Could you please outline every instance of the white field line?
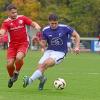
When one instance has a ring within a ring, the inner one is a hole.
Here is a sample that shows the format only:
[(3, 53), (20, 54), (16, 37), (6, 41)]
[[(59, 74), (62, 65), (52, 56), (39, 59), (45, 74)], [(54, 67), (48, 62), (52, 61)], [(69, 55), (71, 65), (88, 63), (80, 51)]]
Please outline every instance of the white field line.
[(87, 73), (92, 75), (96, 75), (100, 74), (100, 73)]
[(85, 74), (90, 75), (99, 75), (100, 73), (93, 72), (91, 73), (81, 73), (77, 72), (79, 73), (75, 72), (77, 73), (63, 73), (66, 74), (71, 75), (80, 74), (80, 75), (82, 74), (87, 75)]

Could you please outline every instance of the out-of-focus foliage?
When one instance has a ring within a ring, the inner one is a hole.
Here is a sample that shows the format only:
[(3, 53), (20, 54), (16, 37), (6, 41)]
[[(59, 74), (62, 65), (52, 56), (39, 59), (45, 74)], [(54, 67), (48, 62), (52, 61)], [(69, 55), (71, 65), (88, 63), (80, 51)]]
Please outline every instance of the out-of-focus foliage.
[(37, 2), (37, 0), (13, 0), (13, 2), (18, 8), (19, 13), (22, 14), (23, 14), (29, 17), (33, 20), (37, 20), (36, 19), (38, 16), (40, 4), (41, 3)]
[(10, 5), (11, 1), (13, 3), (18, 7), (19, 13), (19, 14), (23, 14), (31, 18), (31, 19), (36, 21), (39, 22), (40, 25), (43, 26), (47, 24), (48, 24), (48, 15), (51, 13), (57, 13), (59, 16), (59, 21), (62, 23), (68, 24), (69, 25), (76, 29), (81, 35), (82, 36), (87, 36), (87, 33), (91, 33), (90, 36), (94, 36), (94, 33), (100, 33), (100, 12), (100, 0), (0, 0), (0, 24), (2, 21), (6, 17), (5, 13), (5, 9), (9, 3)]
[(0, 22), (1, 24), (3, 20), (7, 17), (5, 11), (8, 4), (11, 3), (11, 0), (0, 0)]

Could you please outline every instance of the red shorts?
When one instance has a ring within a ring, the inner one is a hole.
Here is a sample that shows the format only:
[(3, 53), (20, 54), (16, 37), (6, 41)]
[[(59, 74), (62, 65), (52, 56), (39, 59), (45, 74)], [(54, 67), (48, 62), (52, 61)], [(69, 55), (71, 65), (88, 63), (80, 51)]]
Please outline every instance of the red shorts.
[(28, 52), (29, 43), (27, 42), (23, 42), (25, 43), (15, 44), (10, 44), (8, 49), (7, 52), (7, 59), (16, 58), (16, 56), (18, 52), (23, 52), (26, 56), (27, 50)]

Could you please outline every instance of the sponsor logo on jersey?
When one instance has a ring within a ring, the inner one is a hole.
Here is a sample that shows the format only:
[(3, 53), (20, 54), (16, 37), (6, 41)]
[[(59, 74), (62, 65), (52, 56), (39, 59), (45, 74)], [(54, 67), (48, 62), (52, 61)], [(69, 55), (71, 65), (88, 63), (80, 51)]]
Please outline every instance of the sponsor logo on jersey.
[(56, 38), (52, 38), (51, 43), (51, 45), (57, 45), (55, 46), (59, 45), (62, 45), (63, 43), (62, 39), (58, 37), (54, 37)]
[(23, 20), (19, 20), (19, 24), (23, 24)]

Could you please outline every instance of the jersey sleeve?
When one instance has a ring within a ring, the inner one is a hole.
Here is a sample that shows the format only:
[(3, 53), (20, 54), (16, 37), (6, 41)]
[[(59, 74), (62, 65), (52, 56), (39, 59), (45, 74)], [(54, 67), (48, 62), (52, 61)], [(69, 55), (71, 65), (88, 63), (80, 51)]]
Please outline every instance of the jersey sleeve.
[(24, 21), (26, 25), (31, 25), (32, 21), (31, 19), (25, 16), (23, 16)]
[(72, 34), (75, 30), (69, 26), (66, 26), (65, 30), (66, 30), (69, 35), (73, 35)]
[(7, 22), (3, 22), (1, 28), (2, 29), (6, 30), (7, 31), (9, 27), (8, 26)]
[(45, 40), (46, 40), (46, 36), (45, 31), (42, 31), (42, 39)]

